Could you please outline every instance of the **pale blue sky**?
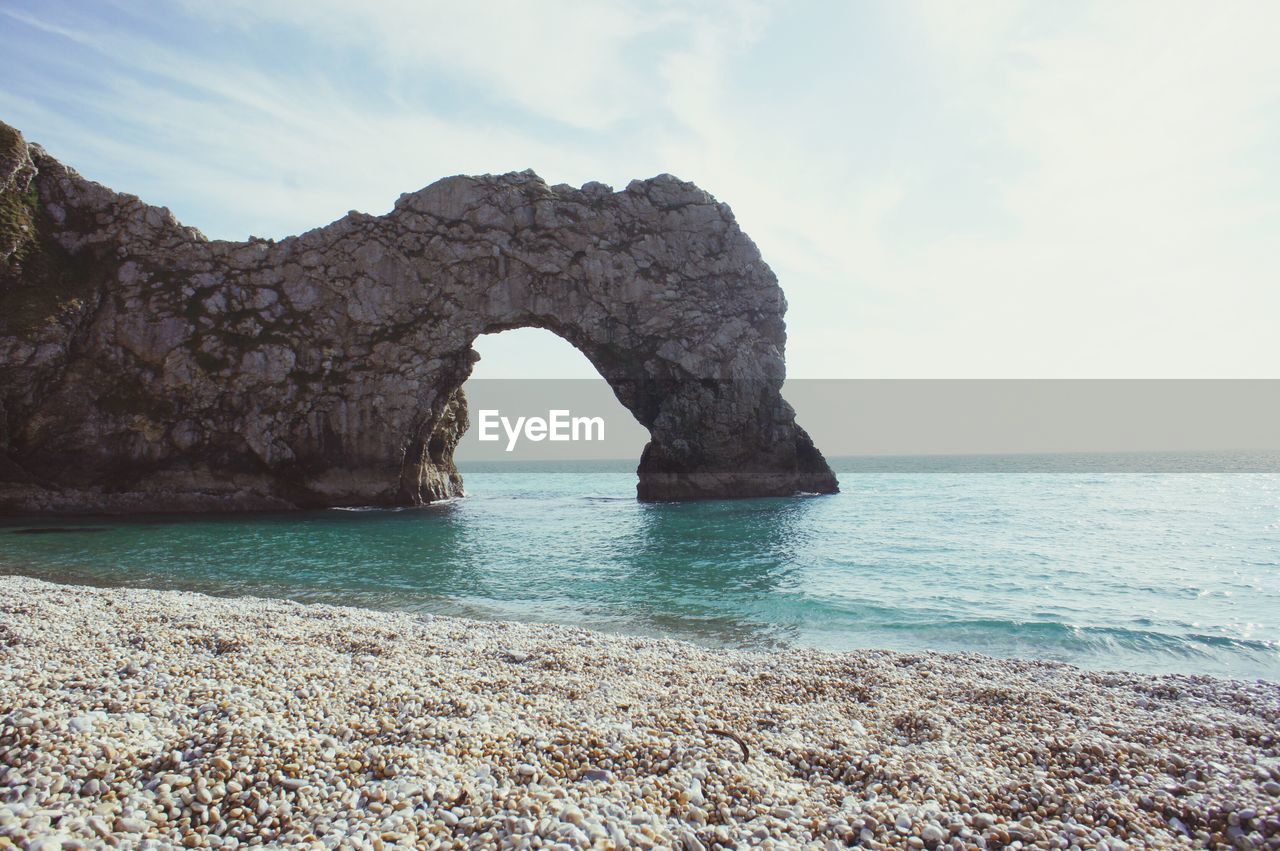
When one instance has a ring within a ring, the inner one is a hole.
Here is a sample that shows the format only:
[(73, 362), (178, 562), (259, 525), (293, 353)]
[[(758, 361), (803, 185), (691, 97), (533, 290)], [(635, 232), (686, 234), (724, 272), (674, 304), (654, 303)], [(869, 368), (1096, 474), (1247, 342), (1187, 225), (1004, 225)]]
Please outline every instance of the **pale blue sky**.
[[(225, 0), (214, 2), (0, 0), (0, 116), (91, 178), (165, 206), (212, 237), (284, 236), (335, 220), (350, 209), (385, 213), (398, 195), (449, 174), (534, 169), (550, 182), (627, 181), (665, 171), (695, 181), (730, 204), (775, 270), (789, 298), (790, 374), (805, 377), (1279, 377), (1280, 354), (1280, 4), (832, 2), (555, 0), (524, 3), (349, 2), (345, 0)], [(485, 375), (587, 375), (585, 360), (543, 332), (512, 332), (481, 343)]]

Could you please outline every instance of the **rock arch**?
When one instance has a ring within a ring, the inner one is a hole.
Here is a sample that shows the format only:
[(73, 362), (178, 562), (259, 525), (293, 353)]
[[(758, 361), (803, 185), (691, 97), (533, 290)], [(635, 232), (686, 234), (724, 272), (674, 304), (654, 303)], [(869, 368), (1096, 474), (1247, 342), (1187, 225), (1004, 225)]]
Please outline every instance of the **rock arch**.
[(11, 240), (19, 246), (0, 258), (0, 449), (0, 508), (11, 510), (213, 509), (422, 503), (462, 493), (451, 452), (468, 423), (462, 386), (475, 360), (472, 343), (480, 334), (520, 327), (548, 328), (581, 350), (652, 437), (638, 467), (640, 499), (690, 499), (836, 491), (836, 479), (782, 397), (785, 300), (773, 274), (725, 206), (694, 186), (665, 174), (616, 192), (601, 184), (550, 187), (532, 172), (445, 179), (401, 198), (384, 217), (353, 212), (331, 225), (280, 241), (212, 242), (159, 209), (85, 180), (32, 145), (12, 165), (0, 159), (0, 194), (21, 204), (31, 224)]

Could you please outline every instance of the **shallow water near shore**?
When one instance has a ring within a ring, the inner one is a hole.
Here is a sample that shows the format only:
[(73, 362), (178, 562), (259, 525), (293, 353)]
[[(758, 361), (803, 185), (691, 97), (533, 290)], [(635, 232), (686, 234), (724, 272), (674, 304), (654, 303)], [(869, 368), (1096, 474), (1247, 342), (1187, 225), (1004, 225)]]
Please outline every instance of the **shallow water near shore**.
[(843, 493), (833, 496), (678, 504), (639, 504), (634, 499), (634, 461), (464, 465), (468, 498), (417, 510), (352, 510), (227, 516), (6, 520), (0, 526), (0, 571), (74, 583), (181, 589), (497, 619), (558, 622), (619, 632), (676, 637), (714, 646), (925, 649), (1060, 660), (1090, 667), (1280, 679), (1280, 472), (1126, 472), (1118, 465), (1012, 463), (989, 473), (969, 459), (920, 465), (837, 458)]

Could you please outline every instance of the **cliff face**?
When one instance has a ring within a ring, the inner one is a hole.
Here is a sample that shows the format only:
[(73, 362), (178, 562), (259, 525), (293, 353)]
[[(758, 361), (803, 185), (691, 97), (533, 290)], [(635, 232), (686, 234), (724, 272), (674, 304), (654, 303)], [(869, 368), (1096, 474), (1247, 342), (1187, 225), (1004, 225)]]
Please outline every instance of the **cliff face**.
[(652, 436), (640, 463), (638, 494), (644, 500), (834, 492), (836, 480), (778, 392), (784, 376), (784, 299), (776, 279), (726, 207), (691, 184), (664, 175), (614, 191), (600, 184), (549, 187), (533, 173), (447, 178), (401, 199), (381, 218), (353, 212), (332, 224), (283, 241), (212, 242), (160, 209), (86, 180), (0, 124), (0, 511), (198, 510), (414, 504), (462, 494), (451, 453), (469, 421), (461, 388), (476, 358), (471, 344), (480, 333), (529, 326), (548, 328), (581, 349)]

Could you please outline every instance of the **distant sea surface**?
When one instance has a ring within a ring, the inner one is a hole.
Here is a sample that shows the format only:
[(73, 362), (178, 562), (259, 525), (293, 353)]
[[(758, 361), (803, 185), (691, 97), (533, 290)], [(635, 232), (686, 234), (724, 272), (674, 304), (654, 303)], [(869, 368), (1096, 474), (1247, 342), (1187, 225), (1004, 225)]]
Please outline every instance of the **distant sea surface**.
[(731, 647), (971, 651), (998, 656), (1062, 660), (1092, 668), (1212, 674), (1280, 681), (1280, 457), (1274, 454), (1181, 456), (1041, 456), (834, 459), (844, 492), (835, 496), (645, 505), (634, 501), (635, 462), (486, 463), (463, 466), (469, 498), (422, 508), (189, 517), (9, 519), (0, 520), (0, 571), (72, 583), (193, 590), (494, 619), (557, 622), (631, 634), (660, 635)]

